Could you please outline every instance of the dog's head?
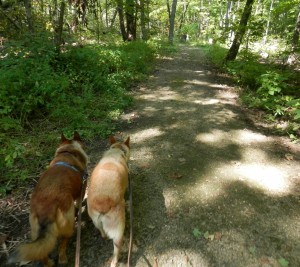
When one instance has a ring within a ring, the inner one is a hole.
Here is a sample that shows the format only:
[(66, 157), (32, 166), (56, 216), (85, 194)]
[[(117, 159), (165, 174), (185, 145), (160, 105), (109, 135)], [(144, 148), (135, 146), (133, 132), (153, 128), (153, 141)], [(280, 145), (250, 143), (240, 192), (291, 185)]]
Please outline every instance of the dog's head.
[(124, 154), (126, 161), (128, 161), (130, 156), (130, 144), (129, 146), (130, 141), (130, 137), (127, 138), (126, 141), (122, 142), (116, 140), (114, 136), (111, 136), (109, 137), (110, 149), (114, 149), (113, 148), (121, 150)]
[(88, 158), (88, 157), (84, 150), (84, 145), (82, 140), (78, 132), (76, 131), (74, 131), (73, 138), (71, 139), (67, 139), (63, 133), (61, 135), (60, 143), (58, 148), (56, 152), (56, 154), (63, 152), (68, 152), (76, 154), (82, 154), (78, 156), (83, 159), (82, 160), (85, 166), (86, 164), (87, 166)]

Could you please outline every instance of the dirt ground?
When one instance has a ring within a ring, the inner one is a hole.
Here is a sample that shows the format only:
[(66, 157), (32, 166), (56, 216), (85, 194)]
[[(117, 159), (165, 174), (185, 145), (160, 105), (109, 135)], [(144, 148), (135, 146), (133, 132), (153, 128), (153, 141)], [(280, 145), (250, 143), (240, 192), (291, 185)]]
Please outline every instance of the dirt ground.
[[(273, 135), (256, 113), (246, 109), (239, 104), (237, 95), (229, 80), (216, 72), (206, 59), (199, 48), (182, 46), (172, 57), (160, 59), (152, 76), (133, 91), (135, 106), (121, 117), (119, 137), (131, 136), (131, 146), (130, 175), (133, 183), (134, 239), (132, 266), (147, 266), (164, 267), (168, 266), (221, 267), (279, 267), (283, 266), (296, 267), (300, 265), (300, 147), (285, 138)], [(81, 250), (81, 267), (94, 267), (109, 266), (108, 261), (113, 249), (112, 241), (103, 241), (85, 212), (83, 213)], [(9, 248), (18, 242), (17, 236), (28, 236), (28, 208), (25, 202), (17, 205), (18, 199), (11, 197), (0, 201), (1, 212), (0, 233), (7, 233), (8, 228), (11, 234), (4, 244)], [(103, 140), (88, 144), (91, 171), (107, 146), (107, 142)], [(69, 260), (68, 267), (74, 266), (76, 238), (74, 235), (68, 250)], [(126, 265), (129, 230), (126, 228), (126, 235), (119, 266)], [(0, 265), (4, 266), (6, 257), (3, 246), (1, 252)]]

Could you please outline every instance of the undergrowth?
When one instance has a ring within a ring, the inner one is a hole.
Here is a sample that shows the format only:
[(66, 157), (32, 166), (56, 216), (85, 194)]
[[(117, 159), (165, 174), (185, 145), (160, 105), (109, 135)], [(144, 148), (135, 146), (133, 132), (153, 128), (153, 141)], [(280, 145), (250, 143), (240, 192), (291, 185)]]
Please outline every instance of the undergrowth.
[(225, 64), (224, 59), (228, 50), (218, 45), (203, 46), (203, 50), (212, 63), (223, 71), (229, 73), (236, 83), (240, 85), (242, 89), (240, 95), (243, 102), (248, 106), (252, 108), (261, 109), (266, 111), (268, 121), (276, 122), (277, 127), (276, 130), (280, 133), (286, 134), (295, 141), (299, 140), (300, 120), (300, 102), (299, 87), (300, 83), (299, 72), (291, 70), (289, 67), (276, 64), (270, 60), (271, 63), (261, 62), (259, 55), (250, 52), (241, 51), (238, 58), (234, 61)]
[(0, 173), (1, 177), (0, 196), (7, 193), (30, 179), (35, 179), (39, 171), (44, 169), (53, 155), (62, 132), (70, 136), (76, 129), (86, 141), (96, 137), (105, 137), (114, 132), (117, 124), (117, 120), (122, 112), (133, 102), (128, 91), (134, 84), (145, 77), (152, 68), (152, 63), (155, 57), (155, 46), (142, 42), (128, 42), (117, 45), (113, 44), (77, 46), (63, 46), (61, 53), (57, 53), (51, 43), (43, 40), (29, 44), (24, 42), (12, 43), (0, 53), (0, 125), (1, 129), (0, 138)]

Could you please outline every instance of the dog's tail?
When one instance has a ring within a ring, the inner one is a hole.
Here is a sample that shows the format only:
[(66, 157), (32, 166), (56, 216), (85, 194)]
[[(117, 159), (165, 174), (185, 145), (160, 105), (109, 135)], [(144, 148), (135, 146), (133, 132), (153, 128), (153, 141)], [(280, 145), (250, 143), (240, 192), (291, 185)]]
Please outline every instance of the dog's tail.
[(41, 261), (48, 257), (49, 253), (53, 250), (56, 244), (58, 233), (57, 227), (55, 222), (50, 222), (52, 223), (39, 224), (39, 231), (37, 239), (29, 243), (23, 244), (18, 247), (10, 256), (8, 260), (8, 264), (13, 263), (24, 261)]

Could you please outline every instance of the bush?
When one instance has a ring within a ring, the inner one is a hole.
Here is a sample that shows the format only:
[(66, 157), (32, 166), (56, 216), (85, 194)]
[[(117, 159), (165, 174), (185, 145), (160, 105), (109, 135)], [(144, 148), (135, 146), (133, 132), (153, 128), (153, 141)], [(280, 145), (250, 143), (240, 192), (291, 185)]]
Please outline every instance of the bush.
[[(0, 56), (0, 126), (3, 131), (0, 135), (0, 141), (3, 145), (0, 149), (0, 172), (3, 184), (0, 188), (0, 193), (11, 187), (28, 179), (27, 173), (40, 167), (40, 161), (36, 160), (40, 153), (44, 154), (46, 158), (52, 153), (48, 147), (42, 147), (40, 139), (53, 140), (62, 132), (71, 134), (74, 130), (78, 130), (84, 138), (91, 138), (96, 135), (104, 137), (111, 133), (115, 130), (116, 122), (123, 110), (131, 104), (132, 100), (128, 92), (131, 85), (143, 77), (150, 69), (155, 54), (152, 46), (142, 42), (132, 42), (115, 45), (75, 47), (64, 47), (61, 53), (56, 53), (52, 44), (44, 40), (43, 42), (31, 42), (24, 44), (14, 44)], [(31, 140), (30, 136), (36, 136), (35, 140)], [(21, 167), (24, 163), (26, 171)], [(30, 165), (26, 163), (30, 159)]]

